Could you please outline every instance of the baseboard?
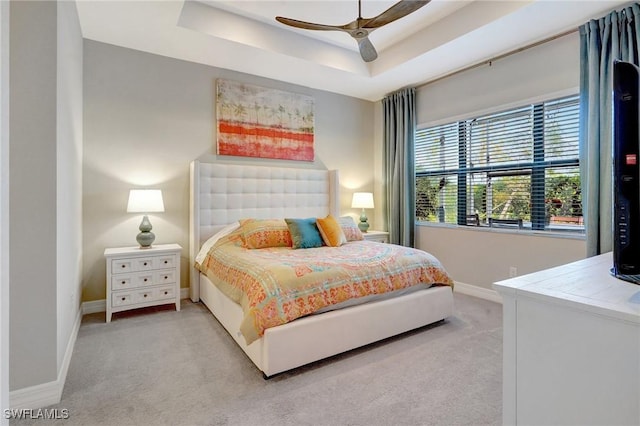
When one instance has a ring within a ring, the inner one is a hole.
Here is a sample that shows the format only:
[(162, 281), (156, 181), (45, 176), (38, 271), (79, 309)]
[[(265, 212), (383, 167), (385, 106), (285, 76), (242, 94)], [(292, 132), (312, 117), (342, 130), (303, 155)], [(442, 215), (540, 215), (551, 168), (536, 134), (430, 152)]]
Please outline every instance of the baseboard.
[(105, 298), (100, 300), (97, 300), (85, 302), (82, 303), (81, 309), (83, 315), (101, 312), (106, 312), (106, 302)]
[(10, 406), (13, 409), (34, 409), (46, 407), (60, 402), (76, 340), (82, 319), (83, 313), (83, 308), (78, 310), (72, 330), (65, 352), (61, 367), (55, 381), (16, 390), (10, 392), (9, 396)]
[(498, 292), (494, 290), (481, 287), (456, 281), (454, 287), (454, 291), (471, 296), (480, 298), (502, 304), (502, 299)]
[[(82, 314), (84, 315), (93, 313), (106, 312), (106, 302), (105, 298), (100, 300), (97, 300), (85, 302), (82, 303)], [(189, 298), (189, 288), (180, 288), (180, 296), (181, 300), (184, 299)]]

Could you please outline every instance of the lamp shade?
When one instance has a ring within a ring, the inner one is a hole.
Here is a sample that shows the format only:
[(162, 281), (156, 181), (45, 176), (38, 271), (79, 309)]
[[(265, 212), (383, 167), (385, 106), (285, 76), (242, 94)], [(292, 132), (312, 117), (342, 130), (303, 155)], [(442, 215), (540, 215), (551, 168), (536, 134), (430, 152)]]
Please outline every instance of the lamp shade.
[(164, 212), (164, 205), (161, 190), (153, 189), (132, 189), (130, 191), (127, 208), (127, 212), (132, 213), (141, 213)]
[(373, 194), (368, 192), (355, 192), (353, 195), (352, 204), (351, 208), (364, 208), (369, 209), (374, 208)]

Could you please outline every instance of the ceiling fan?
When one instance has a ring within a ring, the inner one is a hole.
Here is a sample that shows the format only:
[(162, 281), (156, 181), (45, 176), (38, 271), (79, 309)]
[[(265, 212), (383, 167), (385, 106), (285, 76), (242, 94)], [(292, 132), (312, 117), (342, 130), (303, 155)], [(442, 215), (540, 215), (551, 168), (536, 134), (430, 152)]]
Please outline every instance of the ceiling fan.
[(293, 27), (310, 30), (333, 31), (341, 31), (349, 33), (358, 43), (361, 56), (365, 62), (370, 62), (376, 59), (378, 55), (368, 36), (372, 31), (403, 17), (415, 11), (430, 2), (431, 0), (420, 1), (410, 0), (401, 0), (377, 16), (372, 18), (362, 18), (361, 11), (361, 0), (358, 0), (358, 18), (350, 23), (343, 25), (331, 25), (311, 23), (278, 16), (275, 19), (279, 22)]

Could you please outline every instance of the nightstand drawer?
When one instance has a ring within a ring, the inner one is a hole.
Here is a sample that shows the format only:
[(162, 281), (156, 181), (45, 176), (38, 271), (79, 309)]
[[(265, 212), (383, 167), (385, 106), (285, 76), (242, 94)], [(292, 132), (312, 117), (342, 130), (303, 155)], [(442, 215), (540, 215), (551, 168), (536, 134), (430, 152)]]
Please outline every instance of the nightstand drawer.
[(139, 271), (152, 270), (154, 267), (154, 258), (148, 257), (143, 258), (116, 259), (112, 260), (112, 273), (114, 274), (134, 272)]
[(117, 259), (112, 261), (112, 273), (114, 274), (134, 272), (134, 259)]
[(382, 243), (386, 243), (389, 241), (388, 240), (387, 236), (381, 235), (367, 235), (365, 238), (365, 240), (378, 242)]
[(175, 285), (167, 285), (167, 286), (136, 289), (129, 291), (114, 292), (112, 295), (111, 306), (113, 307), (117, 307), (150, 302), (167, 299), (167, 300), (175, 298)]
[(111, 283), (111, 289), (115, 291), (120, 290), (128, 289), (134, 286), (131, 274), (126, 275), (122, 274), (118, 276), (112, 276)]
[(166, 299), (171, 299), (175, 298), (175, 286), (165, 286), (161, 287), (137, 290), (132, 293), (132, 303), (140, 304), (148, 302), (152, 302), (161, 300)]
[(175, 269), (170, 269), (168, 270), (154, 271), (154, 283), (157, 284), (174, 283), (176, 280), (176, 273)]
[(133, 290), (129, 292), (117, 292), (112, 294), (112, 307), (118, 307), (143, 303), (155, 300), (155, 292), (153, 288), (147, 289), (141, 289)]
[(148, 286), (152, 285), (172, 283), (176, 282), (176, 273), (175, 269), (169, 269), (169, 270), (141, 272), (129, 274), (120, 274), (112, 276), (111, 285), (112, 290), (117, 291), (123, 289), (136, 288)]
[(388, 243), (389, 241), (389, 233), (385, 231), (380, 231), (370, 230), (369, 232), (363, 233), (363, 237), (365, 240), (377, 242), (382, 243)]
[(170, 256), (163, 256), (154, 258), (153, 261), (154, 265), (153, 266), (154, 269), (171, 268), (174, 268), (176, 265), (176, 257), (172, 255), (168, 255)]
[(171, 285), (172, 286), (168, 286), (160, 287), (156, 289), (157, 295), (157, 300), (169, 299), (173, 299), (175, 296), (175, 286)]
[(143, 272), (132, 275), (132, 283), (134, 287), (138, 287), (151, 285), (155, 284), (154, 279), (155, 274), (152, 270), (148, 272)]
[(153, 264), (153, 258), (149, 257), (150, 258), (139, 258), (135, 259), (134, 266), (136, 271), (142, 271), (149, 270), (153, 269), (154, 265)]
[(131, 292), (120, 292), (118, 293), (113, 293), (111, 299), (111, 306), (114, 307), (124, 306), (129, 305), (134, 303), (133, 301), (133, 297)]
[(137, 290), (132, 293), (132, 300), (134, 304), (143, 303), (152, 301), (156, 300), (156, 294), (155, 289), (151, 288), (149, 289), (145, 289)]

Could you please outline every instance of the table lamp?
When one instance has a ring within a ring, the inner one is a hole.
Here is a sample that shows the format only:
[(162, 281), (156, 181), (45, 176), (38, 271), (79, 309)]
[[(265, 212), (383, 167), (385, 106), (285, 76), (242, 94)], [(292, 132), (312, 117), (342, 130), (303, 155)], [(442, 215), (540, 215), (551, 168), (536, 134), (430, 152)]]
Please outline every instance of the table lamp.
[(373, 194), (368, 192), (354, 192), (352, 200), (352, 208), (362, 208), (360, 219), (358, 226), (361, 231), (366, 233), (369, 227), (368, 219), (365, 213), (365, 209), (369, 208), (370, 209), (374, 208)]
[(156, 236), (151, 232), (152, 226), (148, 218), (147, 213), (164, 212), (164, 205), (161, 190), (153, 189), (132, 189), (130, 191), (127, 208), (127, 213), (144, 213), (142, 221), (139, 227), (140, 232), (136, 238), (141, 248), (150, 248)]

